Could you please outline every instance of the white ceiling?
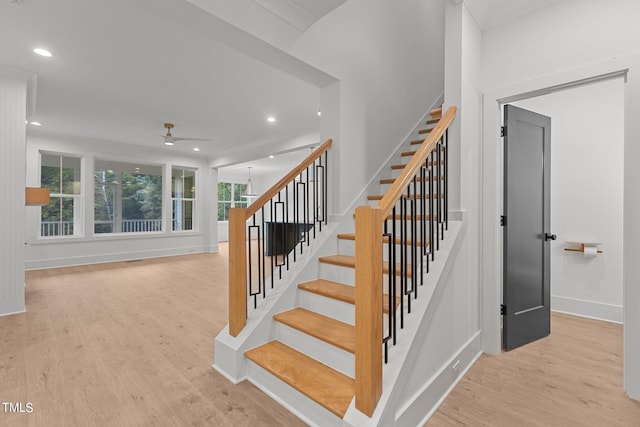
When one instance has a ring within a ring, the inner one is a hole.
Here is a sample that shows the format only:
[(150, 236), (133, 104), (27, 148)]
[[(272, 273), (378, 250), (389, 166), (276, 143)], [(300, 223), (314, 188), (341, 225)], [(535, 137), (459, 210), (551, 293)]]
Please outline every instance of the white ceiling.
[[(312, 69), (305, 70), (312, 78), (303, 81), (282, 71), (287, 67), (298, 68), (307, 66), (281, 55), (268, 58), (265, 52), (271, 48), (262, 42), (249, 40), (247, 34), (234, 40), (223, 40), (230, 32), (222, 23), (186, 1), (176, 0), (0, 0), (0, 63), (32, 71), (38, 75), (36, 111), (29, 119), (43, 122), (42, 128), (29, 127), (28, 133), (52, 133), (143, 145), (156, 150), (170, 150), (217, 159), (246, 147), (255, 148), (318, 133), (319, 86), (332, 78)], [(251, 0), (300, 32), (348, 0)], [(464, 0), (475, 18), (484, 29), (551, 4), (560, 0)], [(164, 147), (160, 136), (165, 122), (175, 123), (173, 134), (177, 137), (209, 138), (209, 142), (182, 142), (173, 147)], [(41, 58), (31, 51), (38, 46), (52, 50), (54, 58)], [(268, 124), (265, 119), (270, 113), (277, 117), (277, 124)], [(192, 150), (196, 145), (202, 150), (196, 154)], [(260, 61), (240, 51), (260, 57)]]
[[(503, 24), (519, 17), (554, 4), (562, 0), (464, 0), (464, 2), (482, 30), (487, 30), (493, 27)], [(459, 2), (463, 0), (456, 0)]]
[[(193, 146), (201, 147), (200, 155), (215, 158), (217, 154), (247, 144), (252, 146), (318, 131), (319, 90), (317, 86), (298, 79), (229, 47), (164, 15), (157, 14), (136, 2), (124, 0), (25, 0), (22, 6), (6, 0), (0, 0), (0, 63), (36, 72), (38, 76), (36, 112), (30, 119), (42, 122), (43, 126), (37, 129), (30, 126), (29, 133), (47, 132), (143, 145), (160, 150), (173, 150), (192, 153)], [(165, 121), (174, 123), (173, 135), (177, 137), (210, 138), (211, 142), (184, 142), (170, 148), (162, 145), (162, 139), (149, 133), (163, 134)], [(55, 55), (51, 58), (41, 58), (31, 51), (38, 46), (47, 48)], [(271, 114), (278, 118), (277, 124), (268, 124), (265, 119)]]
[(320, 1), (314, 0), (253, 0), (253, 2), (263, 7), (270, 12), (280, 18), (300, 31), (304, 31), (310, 26), (335, 9), (348, 0), (324, 0)]

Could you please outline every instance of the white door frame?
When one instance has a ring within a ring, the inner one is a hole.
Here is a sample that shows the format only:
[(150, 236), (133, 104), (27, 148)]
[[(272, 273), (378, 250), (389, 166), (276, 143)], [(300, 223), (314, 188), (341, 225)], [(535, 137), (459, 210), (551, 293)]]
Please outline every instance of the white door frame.
[[(481, 261), (481, 318), (483, 334), (483, 351), (489, 354), (499, 354), (501, 350), (501, 317), (499, 311), (501, 300), (502, 272), (502, 235), (499, 220), (502, 210), (502, 139), (500, 135), (501, 115), (501, 105), (510, 102), (551, 92), (560, 88), (576, 85), (599, 79), (604, 76), (627, 75), (627, 83), (625, 87), (625, 167), (623, 227), (624, 238), (623, 245), (623, 271), (624, 289), (623, 306), (630, 308), (625, 313), (625, 388), (635, 398), (640, 398), (640, 363), (634, 360), (640, 360), (640, 351), (640, 344), (628, 345), (627, 339), (633, 337), (634, 343), (640, 340), (640, 326), (631, 325), (631, 307), (640, 308), (640, 304), (631, 300), (635, 292), (632, 287), (637, 287), (627, 276), (627, 248), (631, 243), (626, 231), (630, 220), (628, 213), (630, 209), (627, 200), (631, 186), (630, 178), (631, 174), (627, 171), (629, 147), (633, 142), (630, 137), (638, 131), (631, 122), (629, 106), (630, 92), (629, 85), (632, 66), (639, 70), (640, 59), (637, 55), (623, 58), (614, 58), (608, 61), (547, 75), (537, 78), (485, 91), (483, 95), (482, 176)], [(633, 184), (637, 189), (639, 184)]]

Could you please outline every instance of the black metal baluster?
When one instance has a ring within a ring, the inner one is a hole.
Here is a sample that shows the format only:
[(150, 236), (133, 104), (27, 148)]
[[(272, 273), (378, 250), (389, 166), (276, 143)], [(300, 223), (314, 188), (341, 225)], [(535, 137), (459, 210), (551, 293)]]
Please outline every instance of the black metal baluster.
[[(391, 310), (389, 310), (388, 317), (388, 330), (387, 334), (383, 337), (384, 351), (385, 365), (388, 361), (388, 341), (392, 338), (393, 334), (393, 320)], [(387, 295), (389, 306), (387, 307), (391, 307), (391, 300), (392, 294), (391, 283), (392, 283), (390, 274), (387, 281), (388, 283), (388, 293)], [(384, 227), (383, 238), (383, 242), (385, 237), (389, 238), (390, 236), (387, 229), (388, 229), (387, 221), (385, 221), (383, 227)], [(390, 246), (388, 246), (388, 254), (387, 258), (390, 259)], [(382, 298), (384, 299), (384, 293)], [(383, 301), (383, 307), (384, 305), (384, 300)]]
[(309, 166), (312, 168), (312, 172), (313, 198), (312, 197), (313, 207), (312, 212), (313, 218), (313, 237), (315, 240), (316, 236), (317, 210), (317, 174), (315, 168), (315, 161)]
[[(400, 243), (400, 279), (403, 298), (410, 294), (410, 289), (408, 289), (407, 271), (408, 259), (407, 247), (406, 243), (408, 238), (408, 230), (406, 218), (407, 214), (406, 198), (403, 196), (400, 200)], [(411, 299), (407, 297), (407, 308), (409, 314), (411, 311)]]
[(327, 192), (328, 188), (328, 153), (326, 150), (324, 154), (325, 160), (325, 170), (323, 176), (323, 208), (324, 214), (323, 212), (323, 217), (325, 221), (325, 225), (328, 224), (328, 196)]
[(434, 167), (434, 157), (433, 152), (430, 155), (430, 167), (428, 171), (429, 177), (429, 251), (431, 256), (431, 260), (433, 263), (435, 257), (434, 242), (434, 185), (433, 179)]
[(288, 191), (289, 187), (288, 185), (284, 187), (285, 194), (284, 210), (283, 214), (284, 220), (283, 228), (284, 228), (285, 239), (283, 243), (283, 250), (286, 254), (285, 257), (286, 269), (288, 272), (290, 263), (289, 257), (288, 244), (290, 240), (289, 235), (290, 231), (288, 226), (289, 222), (289, 211), (288, 206), (289, 202), (289, 198)]
[(440, 229), (439, 225), (441, 217), (440, 212), (440, 183), (440, 147), (437, 143), (435, 147), (436, 165), (436, 176), (434, 177), (436, 188), (436, 220), (435, 224), (436, 228), (436, 250), (439, 250), (440, 233)]
[(448, 198), (449, 200), (448, 193), (448, 162), (449, 164), (448, 157), (448, 127), (445, 132), (444, 147), (445, 151), (444, 152), (445, 185), (444, 192), (445, 226), (446, 230), (448, 230)]
[(443, 199), (444, 193), (444, 181), (443, 176), (444, 176), (442, 163), (443, 155), (443, 150), (444, 146), (443, 142), (444, 140), (444, 136), (442, 136), (438, 144), (439, 166), (438, 172), (439, 176), (440, 202), (439, 206), (438, 221), (441, 229), (440, 232), (440, 240), (444, 239), (444, 203)]
[(421, 240), (422, 252), (421, 250), (422, 257), (426, 262), (426, 273), (429, 274), (429, 259), (427, 249), (427, 209), (428, 195), (426, 181), (426, 169), (428, 164), (428, 160), (425, 160), (425, 166), (421, 167), (420, 175), (421, 185), (421, 213), (422, 215)]
[[(266, 266), (267, 260), (265, 259), (267, 255), (266, 254), (267, 249), (266, 244), (266, 233), (264, 209), (264, 204), (261, 208), (261, 220), (262, 240), (263, 244), (260, 250), (259, 254), (262, 256), (263, 260), (262, 276), (264, 285), (266, 288)], [(271, 288), (273, 288), (273, 279), (271, 282)]]
[[(397, 295), (398, 278), (397, 277), (397, 264), (396, 262), (398, 258), (397, 254), (398, 248), (396, 244), (397, 240), (396, 225), (395, 217), (396, 219), (397, 211), (396, 206), (394, 206), (392, 210), (391, 222), (392, 226), (392, 237), (391, 239), (393, 243), (392, 259), (389, 260), (390, 270), (390, 275), (392, 279), (393, 285), (394, 295)], [(401, 330), (404, 326), (404, 297), (401, 285), (400, 294), (400, 305), (399, 309), (400, 313), (400, 324)], [(402, 280), (400, 280), (400, 285), (402, 284)], [(400, 243), (402, 239), (400, 235)]]

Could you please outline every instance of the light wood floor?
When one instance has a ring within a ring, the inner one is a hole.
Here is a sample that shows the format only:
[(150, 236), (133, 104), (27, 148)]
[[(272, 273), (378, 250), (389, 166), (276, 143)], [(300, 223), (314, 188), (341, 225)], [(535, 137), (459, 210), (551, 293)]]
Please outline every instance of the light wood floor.
[(621, 325), (553, 313), (552, 318), (552, 332), (550, 336), (517, 349), (494, 356), (482, 355), (456, 387), (429, 421), (426, 427), (451, 426), (592, 426), (596, 427), (623, 426), (640, 427), (640, 402), (627, 398), (623, 391), (622, 364), (623, 339)]
[[(222, 245), (220, 254), (206, 254), (27, 272), (27, 313), (0, 318), (0, 402), (32, 402), (34, 410), (32, 414), (4, 414), (0, 405), (0, 426), (219, 426), (300, 426), (304, 424), (249, 383), (234, 386), (211, 368), (215, 336), (227, 323), (227, 269), (226, 246)], [(554, 314), (551, 337), (497, 357), (482, 356), (429, 422), (427, 426), (640, 426), (640, 403), (627, 400), (622, 391), (622, 339), (620, 326)]]
[(148, 260), (27, 272), (26, 313), (0, 318), (0, 402), (32, 402), (33, 413), (5, 414), (0, 404), (0, 426), (125, 426), (304, 426), (302, 422), (248, 382), (234, 386), (212, 368), (215, 335), (227, 324), (227, 263), (226, 250), (218, 254), (203, 254)]

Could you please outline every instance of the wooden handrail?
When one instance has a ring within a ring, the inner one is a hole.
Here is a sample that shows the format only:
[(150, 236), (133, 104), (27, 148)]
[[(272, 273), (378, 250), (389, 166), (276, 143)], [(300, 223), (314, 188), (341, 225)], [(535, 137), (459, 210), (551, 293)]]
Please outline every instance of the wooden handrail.
[(355, 408), (371, 417), (382, 394), (382, 357), (379, 345), (383, 342), (382, 329), (382, 249), (382, 228), (385, 220), (392, 211), (405, 190), (413, 181), (418, 172), (437, 145), (454, 119), (457, 111), (456, 107), (450, 107), (404, 168), (391, 187), (376, 206), (361, 206), (356, 209), (355, 254), (356, 259), (355, 272), (355, 318), (356, 340), (355, 365)]
[(275, 196), (301, 173), (318, 158), (332, 147), (332, 139), (329, 139), (315, 150), (307, 157), (303, 161), (258, 198), (245, 210), (246, 219), (249, 219), (253, 215), (264, 205)]
[[(259, 211), (266, 204), (275, 197), (327, 151), (332, 145), (332, 138), (328, 140), (315, 150), (267, 191), (259, 197), (247, 208), (230, 208), (229, 214), (229, 334), (235, 337), (242, 331), (246, 324), (247, 314), (247, 297), (249, 293), (247, 288), (248, 268), (251, 269), (251, 265), (247, 261), (248, 240), (247, 221)], [(322, 221), (326, 221), (327, 214), (325, 210)], [(322, 204), (326, 210), (326, 201)], [(318, 217), (314, 217), (313, 222), (317, 221)], [(323, 230), (320, 225), (319, 231)]]
[(385, 218), (393, 209), (406, 187), (410, 184), (429, 155), (455, 118), (457, 108), (453, 105), (447, 111), (404, 168), (399, 176), (394, 183), (381, 200), (378, 205), (382, 211), (382, 218)]

